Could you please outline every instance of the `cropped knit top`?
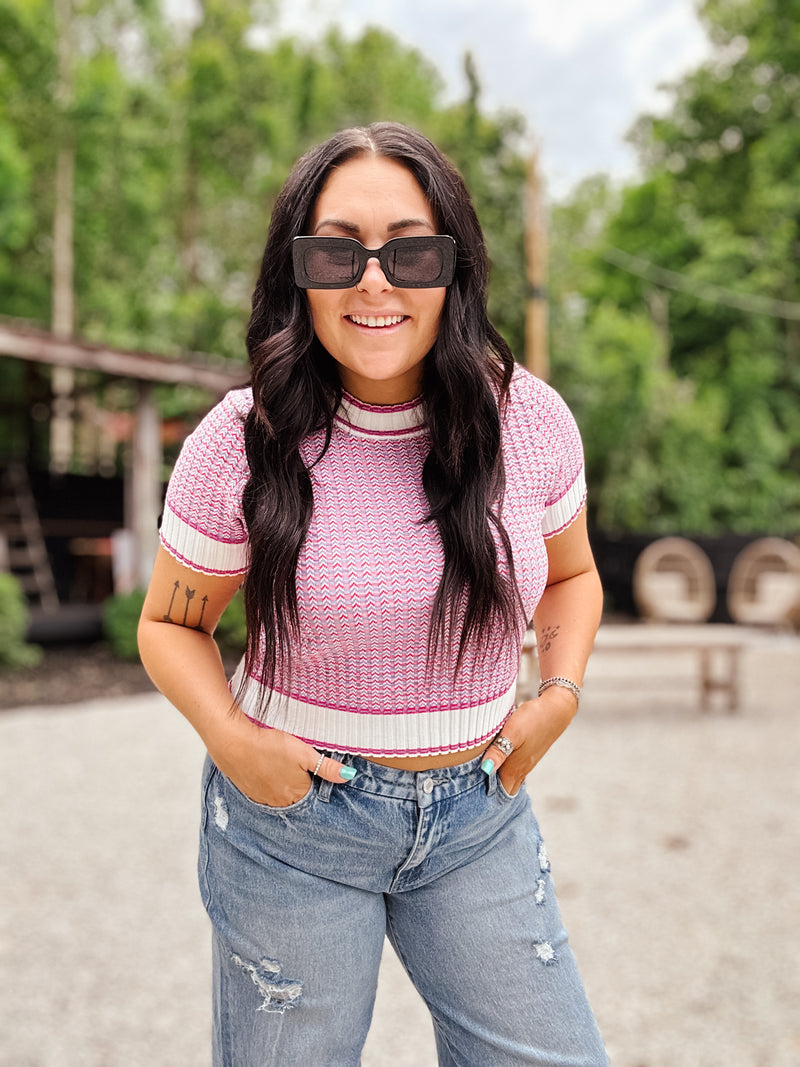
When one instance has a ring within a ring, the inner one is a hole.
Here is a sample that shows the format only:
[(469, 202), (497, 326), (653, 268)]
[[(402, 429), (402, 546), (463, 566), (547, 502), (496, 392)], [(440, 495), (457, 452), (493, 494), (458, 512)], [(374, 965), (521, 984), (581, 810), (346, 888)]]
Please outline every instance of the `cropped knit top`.
[[(499, 633), (467, 649), (456, 677), (446, 651), (427, 663), (427, 638), (433, 600), (442, 571), (442, 550), (436, 524), (424, 521), (428, 507), (420, 475), (430, 446), (420, 401), (389, 407), (366, 404), (345, 393), (335, 417), (330, 445), (321, 461), (310, 467), (314, 514), (297, 564), (296, 581), (300, 627), (287, 672), (279, 669), (267, 701), (260, 700), (260, 678), (249, 677), (239, 698), (243, 711), (264, 726), (285, 730), (320, 748), (369, 756), (406, 757), (463, 751), (489, 741), (513, 708), (523, 621), (517, 642)], [(578, 515), (586, 498), (582, 446), (576, 424), (564, 402), (552, 388), (517, 366), (501, 424), (506, 484), (501, 516), (512, 546), (514, 568), (527, 620), (531, 619), (546, 584), (548, 568), (544, 539), (563, 531)], [(244, 575), (248, 566), (248, 538), (241, 497), (248, 478), (243, 421), (253, 403), (250, 389), (231, 391), (205, 418), (185, 442), (169, 483), (160, 533), (162, 545), (185, 566), (210, 575)], [(305, 439), (300, 452), (308, 466), (320, 455), (323, 432)], [(241, 664), (230, 685), (236, 693), (243, 678)]]

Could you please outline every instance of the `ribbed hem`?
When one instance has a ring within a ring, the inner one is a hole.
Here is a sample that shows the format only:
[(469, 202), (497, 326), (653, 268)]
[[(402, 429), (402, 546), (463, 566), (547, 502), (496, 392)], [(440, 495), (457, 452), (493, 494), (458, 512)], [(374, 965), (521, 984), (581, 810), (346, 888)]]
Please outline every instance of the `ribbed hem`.
[(580, 471), (573, 484), (561, 498), (546, 509), (542, 522), (542, 532), (545, 537), (551, 537), (565, 530), (578, 516), (586, 500), (587, 492), (584, 467)]
[(160, 532), (160, 540), (165, 549), (180, 562), (193, 570), (213, 575), (233, 575), (243, 573), (248, 569), (248, 550), (246, 541), (239, 543), (222, 542), (214, 539), (183, 521), (167, 506), (164, 511)]
[[(258, 702), (260, 686), (252, 679), (239, 697), (239, 705), (248, 716), (261, 725), (288, 732), (315, 746), (371, 757), (407, 757), (465, 751), (490, 740), (497, 732), (513, 707), (516, 681), (504, 693), (480, 705), (467, 708), (448, 708), (408, 712), (365, 712), (317, 705), (273, 692), (266, 707), (259, 710)], [(241, 663), (231, 682), (231, 691), (237, 694), (242, 675)]]

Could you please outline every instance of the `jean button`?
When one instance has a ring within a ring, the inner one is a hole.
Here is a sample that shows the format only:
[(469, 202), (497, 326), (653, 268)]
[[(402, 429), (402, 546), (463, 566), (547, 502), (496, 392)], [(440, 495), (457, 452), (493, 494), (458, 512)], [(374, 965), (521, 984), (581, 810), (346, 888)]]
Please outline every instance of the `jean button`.
[(424, 781), (423, 786), (423, 792), (429, 795), (433, 792), (434, 788), (434, 782), (432, 778), (429, 778)]

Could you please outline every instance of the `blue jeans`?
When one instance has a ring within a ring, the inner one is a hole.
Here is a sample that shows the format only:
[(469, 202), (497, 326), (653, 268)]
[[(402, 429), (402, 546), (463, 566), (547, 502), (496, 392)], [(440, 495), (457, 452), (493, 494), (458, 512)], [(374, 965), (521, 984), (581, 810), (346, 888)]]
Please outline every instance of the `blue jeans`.
[(524, 789), (509, 797), (496, 775), (486, 778), (477, 759), (457, 767), (418, 772), (387, 768), (357, 757), (334, 754), (359, 771), (352, 784), (333, 785), (315, 778), (307, 795), (287, 808), (272, 808), (249, 801), (207, 759), (204, 771), (204, 802), (199, 871), (202, 898), (213, 925), (214, 1067), (357, 1067), (372, 1013), (385, 934), (432, 1014), (440, 1066), (449, 1067), (580, 1067), (600, 1067), (608, 1062), (560, 917), (543, 840)]

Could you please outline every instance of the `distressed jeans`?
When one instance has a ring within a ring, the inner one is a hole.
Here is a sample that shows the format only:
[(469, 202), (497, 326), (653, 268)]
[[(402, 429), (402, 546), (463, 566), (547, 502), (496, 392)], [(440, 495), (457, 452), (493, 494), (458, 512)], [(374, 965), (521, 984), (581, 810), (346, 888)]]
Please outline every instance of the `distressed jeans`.
[(509, 797), (496, 775), (486, 778), (477, 759), (456, 767), (419, 772), (386, 768), (357, 757), (333, 753), (359, 772), (351, 784), (334, 785), (315, 778), (307, 795), (287, 808), (272, 808), (249, 801), (207, 758), (203, 779), (204, 800), (199, 869), (201, 893), (213, 927), (214, 1067), (357, 1067), (371, 1019), (385, 934), (432, 1014), (439, 1064), (445, 1067), (600, 1067), (608, 1062), (558, 911), (546, 850), (525, 790)]

